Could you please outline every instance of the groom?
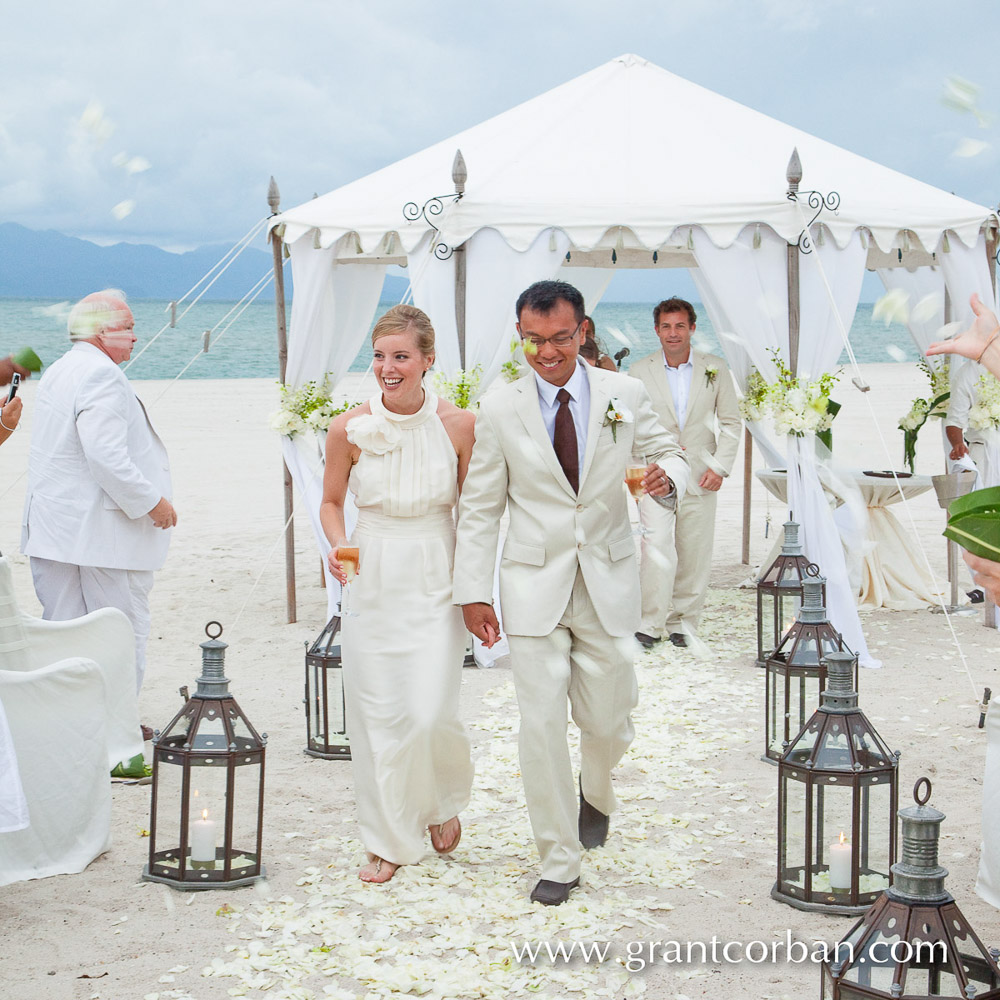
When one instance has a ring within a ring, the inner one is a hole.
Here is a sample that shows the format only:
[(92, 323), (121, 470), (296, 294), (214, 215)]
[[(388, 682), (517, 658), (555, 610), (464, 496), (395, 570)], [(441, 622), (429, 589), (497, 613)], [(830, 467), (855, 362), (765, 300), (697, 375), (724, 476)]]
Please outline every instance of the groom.
[[(647, 391), (638, 380), (587, 365), (578, 359), (585, 313), (581, 292), (563, 281), (540, 281), (528, 288), (516, 301), (517, 325), (531, 374), (484, 397), (476, 422), (476, 441), (461, 497), (455, 565), (454, 602), (462, 605), (467, 629), (490, 646), (500, 631), (492, 603), (495, 555), (501, 516), (508, 509), (509, 528), (501, 559), (500, 595), (520, 713), (519, 754), (528, 810), (542, 865), (542, 876), (530, 898), (547, 905), (561, 904), (579, 883), (581, 848), (603, 845), (608, 832), (608, 815), (616, 805), (610, 774), (634, 736), (630, 714), (638, 699), (632, 663), (640, 603), (635, 541), (630, 529), (623, 473), (634, 457), (649, 463), (642, 481), (648, 494), (671, 506), (684, 491), (689, 471), (676, 440), (657, 423)], [(566, 697), (581, 733), (581, 770), (579, 787), (573, 777), (567, 743)]]

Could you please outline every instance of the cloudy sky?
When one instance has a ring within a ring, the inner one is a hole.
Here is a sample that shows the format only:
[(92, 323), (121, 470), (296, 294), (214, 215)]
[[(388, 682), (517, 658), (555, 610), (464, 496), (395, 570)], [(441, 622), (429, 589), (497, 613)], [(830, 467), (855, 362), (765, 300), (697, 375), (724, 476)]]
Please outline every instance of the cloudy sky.
[[(877, 161), (983, 204), (996, 205), (1000, 192), (1000, 67), (995, 48), (1000, 22), (997, 0), (859, 0), (463, 0), (293, 0), (220, 3), (209, 0), (96, 0), (84, 5), (31, 0), (7, 8), (0, 46), (0, 219), (109, 242), (124, 240), (177, 248), (237, 239), (265, 214), (267, 177), (277, 176), (285, 209), (437, 141), (626, 52), (634, 52), (679, 75)], [(975, 82), (981, 90), (966, 100), (981, 116), (942, 103), (946, 79), (956, 76)], [(596, 133), (582, 138), (584, 145), (602, 142)]]

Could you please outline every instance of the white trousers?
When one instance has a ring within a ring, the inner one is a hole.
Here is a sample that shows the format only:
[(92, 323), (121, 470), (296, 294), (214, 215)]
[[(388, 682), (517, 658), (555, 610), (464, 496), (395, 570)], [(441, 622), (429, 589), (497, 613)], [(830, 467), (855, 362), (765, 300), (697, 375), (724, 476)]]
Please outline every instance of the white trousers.
[(607, 815), (617, 807), (610, 774), (635, 736), (630, 713), (639, 699), (633, 664), (634, 643), (631, 637), (611, 637), (601, 626), (579, 569), (570, 600), (556, 630), (544, 637), (509, 635), (512, 671), (520, 710), (519, 758), (529, 816), (540, 857), (542, 878), (568, 883), (580, 875), (581, 848), (578, 831), (579, 793), (572, 769), (567, 740), (567, 699), (581, 735), (581, 787), (586, 801)]
[(35, 592), (42, 606), (44, 620), (60, 621), (78, 618), (98, 609), (108, 607), (118, 608), (128, 617), (135, 635), (135, 651), (137, 692), (141, 689), (145, 668), (145, 651), (150, 630), (149, 595), (154, 579), (154, 572), (81, 566), (31, 556), (30, 562)]
[(676, 512), (663, 508), (647, 496), (640, 503), (641, 522), (649, 533), (641, 539), (640, 578), (642, 608), (640, 631), (655, 638), (674, 633), (696, 634), (706, 595), (711, 567), (718, 493), (688, 494), (680, 500)]

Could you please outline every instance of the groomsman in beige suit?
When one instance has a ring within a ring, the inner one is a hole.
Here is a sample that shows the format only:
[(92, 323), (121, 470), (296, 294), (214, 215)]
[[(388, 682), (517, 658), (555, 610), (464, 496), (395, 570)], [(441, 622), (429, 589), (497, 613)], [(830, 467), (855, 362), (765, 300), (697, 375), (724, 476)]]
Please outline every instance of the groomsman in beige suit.
[[(639, 585), (635, 540), (630, 529), (624, 473), (634, 453), (647, 456), (643, 485), (653, 501), (672, 505), (688, 483), (688, 468), (675, 438), (660, 427), (645, 388), (636, 380), (587, 365), (578, 357), (585, 306), (578, 290), (563, 281), (542, 281), (523, 292), (516, 305), (518, 327), (531, 373), (485, 396), (476, 420), (476, 440), (460, 503), (453, 593), (470, 631), (491, 646), (500, 631), (492, 603), (496, 549), (501, 517), (507, 509), (510, 523), (500, 562), (500, 598), (520, 713), (519, 753), (528, 811), (541, 859), (541, 877), (530, 898), (545, 905), (560, 905), (579, 882), (582, 848), (603, 845), (616, 802), (610, 773), (634, 737), (630, 713), (637, 702), (633, 634), (639, 623)], [(574, 779), (567, 743), (567, 698), (582, 736), (580, 785)]]
[(632, 364), (629, 373), (645, 385), (662, 426), (678, 437), (691, 469), (691, 482), (675, 510), (665, 510), (645, 499), (640, 504), (643, 525), (649, 533), (643, 537), (641, 562), (642, 622), (635, 638), (648, 649), (667, 635), (675, 646), (688, 646), (688, 636), (696, 634), (707, 590), (712, 557), (718, 491), (731, 470), (738, 447), (741, 423), (736, 394), (730, 372), (721, 358), (691, 349), (691, 338), (696, 328), (696, 314), (689, 301), (671, 297), (654, 308), (654, 328), (663, 349)]

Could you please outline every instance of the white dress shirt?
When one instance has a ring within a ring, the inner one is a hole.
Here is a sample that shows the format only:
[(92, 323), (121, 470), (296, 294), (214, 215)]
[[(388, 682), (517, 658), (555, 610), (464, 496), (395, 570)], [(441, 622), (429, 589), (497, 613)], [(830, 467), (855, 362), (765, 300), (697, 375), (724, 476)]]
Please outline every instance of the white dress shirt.
[(664, 363), (678, 424), (679, 430), (683, 430), (686, 417), (686, 409), (690, 391), (693, 369), (693, 364), (690, 359), (676, 367), (672, 367), (664, 356)]
[(560, 404), (556, 398), (560, 388), (565, 388), (571, 397), (569, 405), (575, 428), (579, 463), (578, 468), (582, 471), (586, 449), (590, 399), (590, 389), (589, 380), (583, 367), (585, 363), (578, 360), (576, 370), (564, 386), (558, 386), (546, 381), (534, 371), (542, 418), (550, 441), (554, 439), (555, 419)]

